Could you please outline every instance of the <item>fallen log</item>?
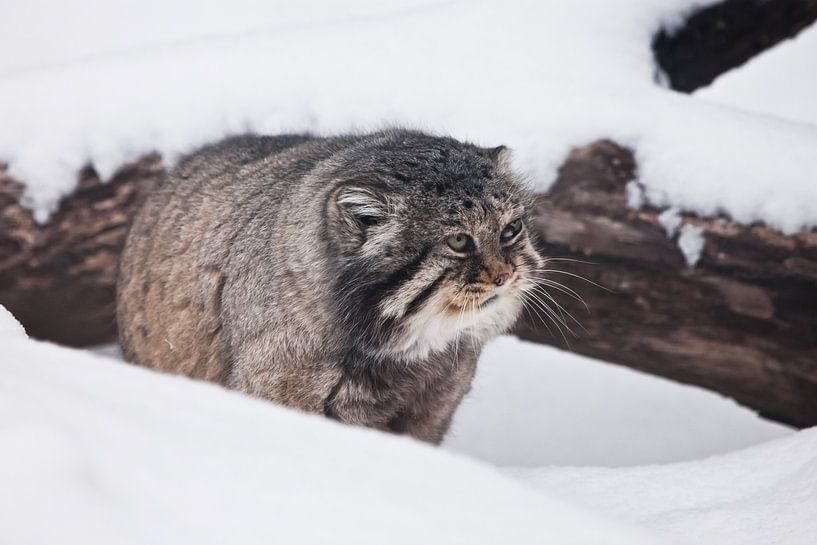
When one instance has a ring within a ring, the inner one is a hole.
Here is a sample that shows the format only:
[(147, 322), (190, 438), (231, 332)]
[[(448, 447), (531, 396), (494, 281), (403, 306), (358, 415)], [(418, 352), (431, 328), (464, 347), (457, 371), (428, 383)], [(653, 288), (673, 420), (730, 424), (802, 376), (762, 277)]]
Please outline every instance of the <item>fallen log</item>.
[(661, 211), (650, 207), (632, 209), (627, 202), (626, 184), (634, 179), (636, 166), (630, 151), (605, 141), (572, 152), (549, 193), (538, 198), (537, 222), (545, 243), (545, 254), (593, 262), (554, 261), (552, 267), (587, 279), (590, 283), (556, 272), (549, 276), (582, 295), (589, 308), (567, 296), (556, 299), (585, 329), (564, 321), (577, 331), (575, 339), (546, 329), (539, 320), (526, 315), (517, 326), (515, 333), (526, 340), (568, 346), (575, 352), (718, 391), (772, 419), (803, 427), (817, 424), (817, 232), (803, 232), (789, 237), (762, 225), (743, 226), (722, 218), (703, 218), (686, 214), (681, 221), (698, 228), (705, 242), (698, 262), (691, 268), (678, 245), (658, 219)]
[(744, 63), (759, 53), (796, 34), (817, 20), (817, 0), (726, 0), (709, 6), (697, 9), (686, 17), (682, 26), (661, 29), (653, 38), (652, 47), (656, 61), (669, 87), (675, 90), (689, 93), (700, 87), (708, 85), (719, 75)]
[[(633, 179), (636, 166), (631, 152), (610, 142), (599, 142), (570, 154), (549, 194), (538, 196), (535, 224), (543, 236), (546, 255), (592, 262), (554, 261), (551, 265), (567, 274), (551, 272), (551, 277), (580, 294), (590, 309), (559, 291), (552, 291), (556, 301), (582, 324), (584, 331), (573, 325), (575, 337), (537, 319), (535, 308), (518, 323), (515, 333), (524, 339), (560, 346), (587, 355), (721, 392), (773, 419), (803, 427), (817, 422), (817, 232), (786, 236), (761, 225), (740, 226), (724, 218), (683, 217), (683, 221), (701, 228), (705, 242), (699, 262), (690, 268), (678, 246), (658, 220), (659, 210), (647, 207), (633, 209), (627, 206), (626, 185)], [(109, 182), (102, 184), (92, 169), (83, 170), (77, 190), (64, 200), (46, 225), (39, 225), (20, 203), (23, 185), (0, 173), (0, 302), (19, 318), (31, 336), (75, 346), (86, 346), (115, 340), (114, 298), (117, 263), (130, 221), (142, 195), (152, 187), (162, 172), (161, 159), (154, 154), (121, 169)], [(569, 275), (580, 275), (604, 289)]]
[(77, 188), (73, 194), (62, 200), (58, 209), (43, 226), (38, 224), (29, 210), (19, 203), (25, 187), (0, 170), (0, 303), (16, 316), (31, 336), (73, 346), (85, 346), (110, 342), (116, 339), (115, 308), (115, 281), (118, 262), (129, 224), (136, 209), (139, 196), (149, 189), (162, 171), (159, 155), (152, 155), (120, 169), (108, 183), (102, 183), (92, 168), (86, 168), (80, 173)]

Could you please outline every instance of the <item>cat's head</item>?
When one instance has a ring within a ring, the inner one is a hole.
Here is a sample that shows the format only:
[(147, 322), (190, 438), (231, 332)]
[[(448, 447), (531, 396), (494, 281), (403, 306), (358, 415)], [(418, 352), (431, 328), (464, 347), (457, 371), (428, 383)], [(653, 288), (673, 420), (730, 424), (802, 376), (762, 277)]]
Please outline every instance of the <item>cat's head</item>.
[(511, 327), (522, 308), (524, 294), (535, 286), (535, 275), (544, 262), (533, 247), (528, 222), (532, 196), (510, 167), (507, 148), (502, 147), (487, 149), (445, 138), (404, 131), (393, 131), (370, 136), (340, 158), (334, 173), (336, 182), (326, 204), (327, 230), (336, 279), (335, 291), (339, 315), (346, 322), (351, 341), (368, 353), (408, 360), (423, 358), (432, 352), (445, 350), (461, 339), (479, 342)]

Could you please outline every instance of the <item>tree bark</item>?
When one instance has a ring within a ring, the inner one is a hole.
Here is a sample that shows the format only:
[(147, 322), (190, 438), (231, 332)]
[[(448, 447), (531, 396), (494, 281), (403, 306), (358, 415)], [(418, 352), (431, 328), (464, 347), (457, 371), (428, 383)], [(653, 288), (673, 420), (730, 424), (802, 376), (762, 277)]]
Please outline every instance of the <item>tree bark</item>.
[(115, 284), (118, 261), (129, 225), (141, 194), (150, 188), (162, 171), (159, 155), (150, 155), (138, 162), (121, 168), (109, 182), (102, 184), (93, 169), (87, 168), (80, 173), (78, 186), (74, 193), (63, 201), (45, 225), (37, 224), (29, 210), (19, 203), (25, 187), (0, 170), (0, 303), (16, 316), (30, 336), (73, 346), (85, 346), (109, 342), (116, 339), (115, 308)]
[[(742, 226), (723, 218), (683, 217), (683, 221), (701, 228), (706, 241), (699, 263), (689, 268), (675, 240), (669, 237), (658, 220), (659, 210), (647, 207), (635, 210), (627, 207), (626, 184), (634, 178), (635, 162), (631, 152), (610, 142), (599, 142), (571, 153), (549, 194), (538, 196), (534, 228), (542, 233), (546, 255), (594, 263), (554, 260), (547, 265), (565, 273), (551, 272), (546, 275), (579, 293), (590, 309), (560, 291), (548, 288), (554, 299), (580, 322), (584, 330), (565, 317), (575, 336), (565, 330), (564, 339), (554, 324), (545, 324), (532, 306), (516, 326), (515, 333), (525, 339), (571, 349), (576, 352), (721, 392), (775, 420), (799, 426), (817, 425), (817, 232), (806, 232), (787, 237), (762, 225)], [(83, 172), (77, 191), (65, 200), (46, 225), (38, 225), (19, 201), (24, 185), (0, 173), (0, 300), (24, 325), (31, 336), (76, 346), (115, 341), (115, 282), (118, 259), (130, 222), (142, 195), (155, 184), (162, 172), (160, 157), (153, 155), (123, 168), (109, 182), (102, 184), (90, 168)], [(568, 274), (580, 275), (603, 289)]]
[(581, 323), (585, 330), (565, 319), (578, 336), (562, 338), (552, 323), (550, 333), (539, 320), (525, 315), (515, 330), (523, 339), (569, 347), (575, 352), (718, 391), (772, 419), (803, 427), (817, 424), (817, 231), (786, 236), (763, 225), (742, 226), (723, 218), (702, 218), (685, 214), (682, 221), (702, 229), (705, 243), (700, 259), (694, 267), (689, 267), (675, 240), (669, 237), (658, 219), (660, 211), (649, 207), (634, 210), (627, 206), (626, 183), (634, 178), (635, 165), (632, 153), (610, 142), (600, 142), (572, 153), (548, 195), (539, 196), (537, 222), (545, 243), (545, 254), (593, 262), (552, 261), (549, 266), (586, 278), (606, 289), (558, 272), (547, 275), (579, 293), (590, 308), (551, 289), (556, 300)]
[(660, 30), (653, 39), (652, 47), (656, 61), (664, 75), (670, 88), (687, 93), (711, 83), (717, 76), (744, 63), (759, 53), (796, 34), (817, 20), (817, 0), (727, 0), (699, 9), (689, 15), (680, 27)]

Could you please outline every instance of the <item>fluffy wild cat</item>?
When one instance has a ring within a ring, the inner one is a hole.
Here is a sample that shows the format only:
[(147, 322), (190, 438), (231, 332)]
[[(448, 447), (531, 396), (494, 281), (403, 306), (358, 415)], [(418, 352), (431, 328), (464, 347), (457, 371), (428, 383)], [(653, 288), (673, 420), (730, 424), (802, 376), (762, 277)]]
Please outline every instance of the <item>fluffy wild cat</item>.
[(453, 412), (470, 387), (481, 345), (513, 324), (543, 262), (525, 226), (531, 196), (509, 167), (505, 147), (486, 149), (451, 139), (405, 130), (390, 130), (369, 135), (323, 138), (306, 135), (233, 137), (187, 156), (146, 199), (136, 217), (126, 243), (119, 277), (117, 314), (123, 350), (128, 361), (158, 369), (213, 381), (274, 402), (356, 424), (439, 442), (449, 426)]

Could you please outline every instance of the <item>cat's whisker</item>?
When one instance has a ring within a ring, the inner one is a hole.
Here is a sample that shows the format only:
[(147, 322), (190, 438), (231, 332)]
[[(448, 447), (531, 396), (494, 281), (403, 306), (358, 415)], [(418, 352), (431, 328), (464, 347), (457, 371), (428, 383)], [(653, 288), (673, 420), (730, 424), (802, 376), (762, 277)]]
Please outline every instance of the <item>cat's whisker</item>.
[(572, 336), (576, 337), (576, 334), (567, 322), (561, 312), (558, 312), (555, 310), (536, 293), (534, 291), (533, 295), (541, 304), (545, 306), (550, 314), (554, 319), (566, 329)]
[(589, 307), (579, 293), (565, 285), (552, 279), (533, 274), (527, 274), (528, 278), (535, 280), (537, 284), (542, 283), (554, 288), (563, 293), (582, 303), (588, 311)]
[(562, 274), (570, 276), (579, 279), (611, 293), (615, 293), (613, 290), (597, 283), (582, 276), (571, 272), (555, 269), (544, 269), (539, 271), (541, 273), (551, 273)]
[(533, 293), (540, 293), (546, 297), (552, 302), (556, 305), (558, 311), (560, 316), (564, 319), (565, 315), (564, 308), (557, 302), (553, 298), (542, 286), (535, 282), (532, 286), (530, 291)]
[(548, 320), (554, 324), (565, 341), (567, 343), (565, 336), (558, 324), (546, 311), (543, 318), (541, 308), (538, 304), (532, 297), (532, 296), (529, 292), (522, 294), (526, 302), (531, 303), (532, 307), (530, 306), (552, 337), (556, 337), (552, 330), (548, 324)]
[(568, 311), (551, 296), (543, 287), (539, 286), (535, 286), (533, 289), (535, 292), (540, 293), (546, 297), (559, 309), (564, 319), (564, 316), (570, 317), (569, 318), (586, 332), (587, 332), (586, 328)]
[[(530, 319), (531, 323), (533, 323), (536, 321), (528, 306), (529, 305), (523, 304), (522, 307), (523, 311), (527, 313), (527, 314)], [(551, 335), (552, 336), (553, 334), (548, 325), (548, 324), (543, 321), (543, 325), (547, 328)], [(522, 295), (523, 301), (525, 301), (524, 297), (525, 295), (523, 292)], [(538, 317), (539, 317), (541, 321), (541, 317), (537, 316)]]
[[(522, 294), (525, 301), (530, 303), (534, 306), (531, 307), (537, 315), (542, 321), (545, 326), (547, 326), (547, 321), (554, 322), (554, 325), (558, 325), (553, 321), (553, 319), (550, 314), (544, 308), (536, 299), (536, 295), (533, 290), (534, 285), (532, 284), (529, 290), (525, 290)], [(543, 311), (548, 320), (542, 318)]]
[[(553, 319), (555, 324), (561, 329), (560, 325), (566, 329), (573, 337), (577, 337), (576, 333), (572, 330), (565, 320), (561, 317), (537, 294), (535, 292), (531, 292), (530, 294), (534, 301), (541, 305), (547, 314)], [(563, 337), (564, 333), (562, 333)], [(567, 342), (566, 337), (565, 340)]]
[(545, 263), (552, 261), (558, 261), (571, 262), (590, 265), (597, 265), (600, 263), (589, 261), (576, 259), (572, 258), (558, 257), (548, 257), (543, 259)]
[(563, 285), (557, 282), (552, 282), (545, 279), (537, 279), (536, 284), (545, 286), (556, 290), (562, 293), (575, 300), (584, 306), (585, 310), (589, 312), (589, 306), (581, 296), (577, 293)]

